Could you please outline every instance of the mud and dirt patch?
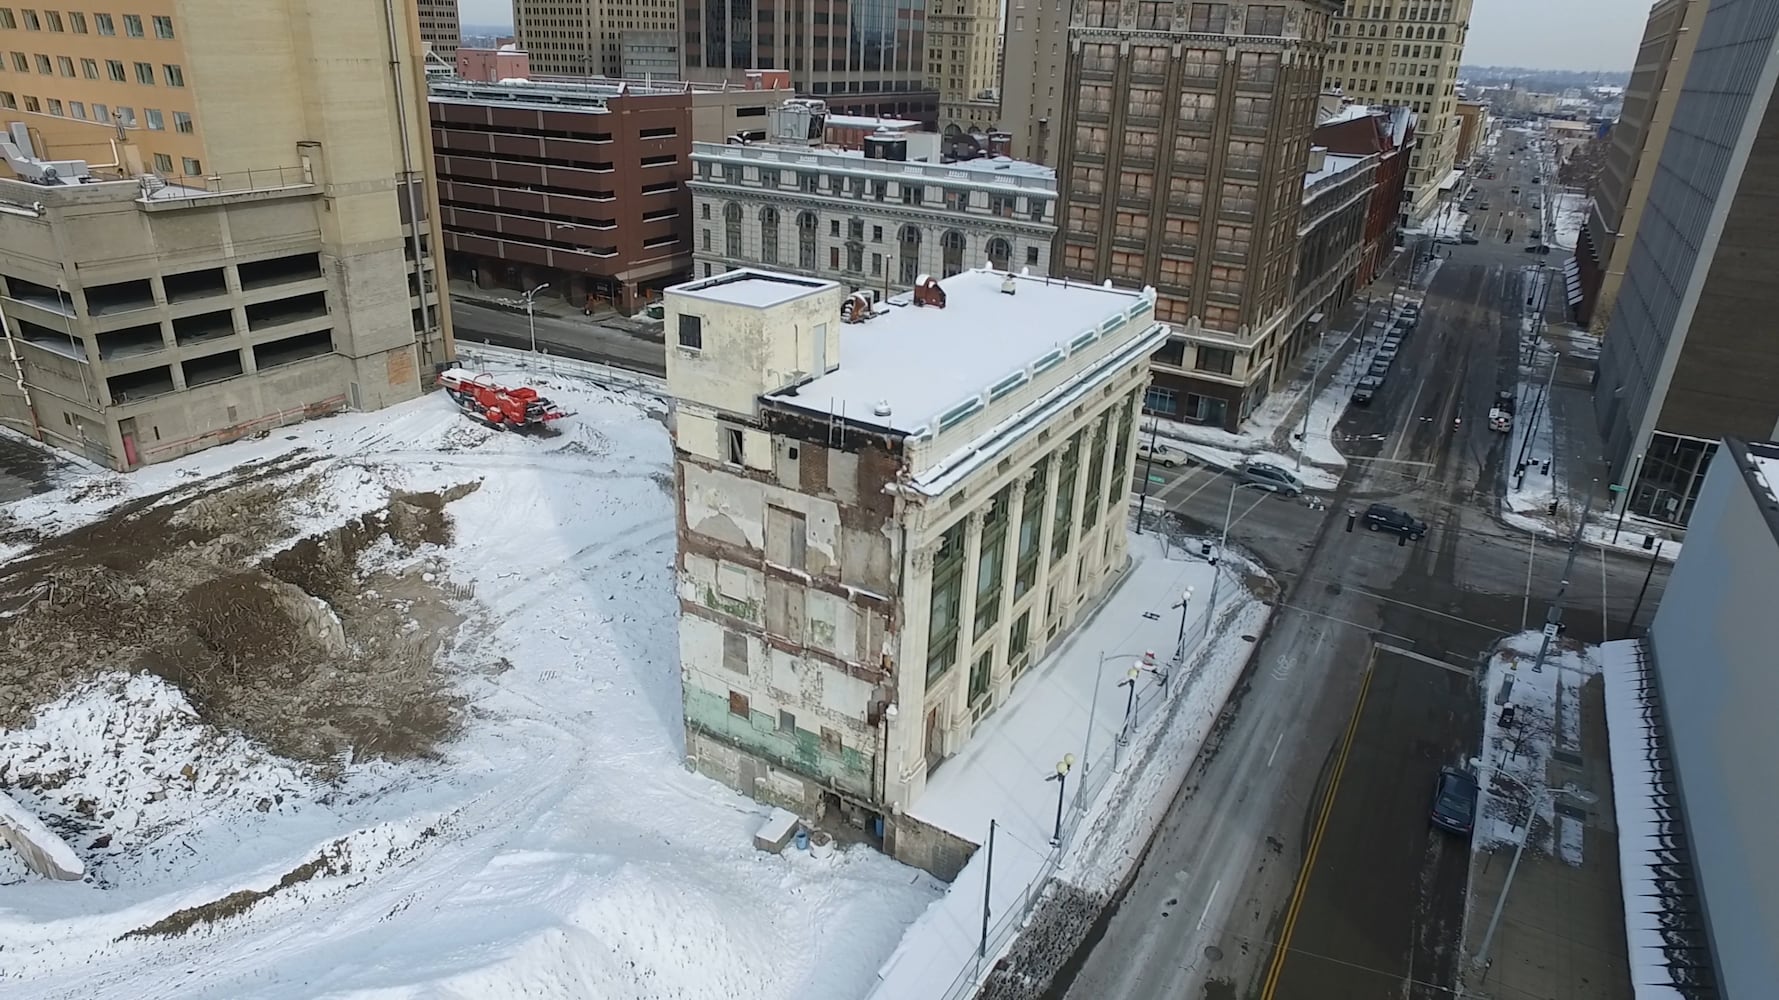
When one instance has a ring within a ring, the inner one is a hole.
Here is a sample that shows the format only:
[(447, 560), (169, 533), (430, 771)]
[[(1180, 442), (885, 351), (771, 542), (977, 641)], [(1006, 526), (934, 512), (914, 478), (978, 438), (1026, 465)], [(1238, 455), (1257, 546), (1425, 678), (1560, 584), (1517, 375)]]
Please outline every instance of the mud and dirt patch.
[[(149, 670), (179, 687), (206, 722), (245, 734), (284, 756), (318, 764), (346, 758), (426, 756), (454, 727), (459, 705), (436, 662), (462, 621), (440, 584), (441, 564), (414, 565), (424, 547), (449, 545), (454, 530), (447, 505), (479, 487), (472, 482), (441, 493), (393, 493), (386, 504), (331, 531), (298, 539), (269, 558), (259, 556), (298, 534), (285, 511), (287, 502), (313, 499), (326, 480), (309, 469), (313, 457), (296, 455), (124, 503), (104, 518), (35, 545), (0, 570), (0, 641), (0, 728), (25, 724), (35, 707), (106, 670)], [(364, 568), (365, 556), (374, 551), (392, 569)]]
[(265, 890), (239, 890), (211, 902), (175, 911), (152, 924), (129, 931), (116, 940), (162, 936), (169, 937), (183, 934), (200, 924), (214, 923), (244, 913), (260, 901), (298, 884), (319, 876), (340, 874), (341, 869), (337, 859), (325, 853), (282, 875), (277, 883)]

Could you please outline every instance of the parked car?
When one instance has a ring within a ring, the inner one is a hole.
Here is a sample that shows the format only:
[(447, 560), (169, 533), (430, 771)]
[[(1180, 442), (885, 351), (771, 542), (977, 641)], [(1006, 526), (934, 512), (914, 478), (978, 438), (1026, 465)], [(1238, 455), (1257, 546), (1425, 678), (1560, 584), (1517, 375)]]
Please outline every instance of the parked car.
[(1540, 243), (1525, 246), (1525, 252), (1541, 255), (1547, 255), (1552, 251), (1548, 244)]
[(1152, 460), (1155, 465), (1171, 468), (1187, 465), (1190, 460), (1184, 452), (1164, 444), (1157, 443), (1152, 447), (1148, 441), (1140, 441), (1137, 450), (1139, 460)]
[(1515, 186), (1510, 189), (1510, 193), (1514, 195), (1520, 194), (1520, 188), (1517, 186)]
[(1467, 232), (1461, 235), (1459, 241), (1461, 245), (1477, 245), (1480, 241), (1473, 233)]
[(1391, 366), (1391, 359), (1377, 359), (1375, 356), (1367, 372), (1368, 376), (1382, 379), (1387, 375)]
[(1249, 463), (1238, 468), (1237, 474), (1243, 483), (1252, 483), (1286, 496), (1297, 496), (1303, 492), (1303, 484), (1286, 470), (1273, 465), (1262, 463)]
[(1368, 508), (1364, 518), (1368, 531), (1382, 531), (1405, 536), (1412, 540), (1417, 540), (1426, 534), (1428, 525), (1405, 511), (1387, 504), (1375, 503)]
[(1475, 777), (1462, 769), (1448, 765), (1441, 768), (1436, 782), (1430, 816), (1431, 825), (1462, 836), (1469, 836), (1473, 831), (1479, 796), (1479, 783)]
[(1490, 210), (1490, 202), (1484, 201), (1477, 206), (1479, 211), (1483, 211), (1485, 212)]
[(1397, 356), (1399, 345), (1393, 346), (1387, 343), (1379, 346), (1372, 357), (1374, 361), (1383, 361), (1392, 365)]
[(1395, 351), (1400, 348), (1402, 337), (1401, 333), (1394, 333), (1384, 338), (1380, 345), (1381, 348)]
[(1375, 376), (1366, 376), (1359, 380), (1350, 398), (1352, 403), (1359, 406), (1368, 406), (1383, 383), (1383, 379)]

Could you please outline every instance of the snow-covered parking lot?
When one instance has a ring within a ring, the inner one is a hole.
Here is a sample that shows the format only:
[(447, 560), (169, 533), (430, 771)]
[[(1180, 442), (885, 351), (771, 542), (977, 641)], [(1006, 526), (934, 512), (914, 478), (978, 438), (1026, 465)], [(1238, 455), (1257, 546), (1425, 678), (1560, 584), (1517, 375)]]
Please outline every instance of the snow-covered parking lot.
[(0, 995), (97, 998), (540, 997), (826, 999), (864, 995), (904, 930), (944, 887), (866, 848), (764, 855), (751, 843), (767, 809), (685, 769), (676, 637), (670, 454), (659, 402), (547, 377), (530, 381), (575, 414), (550, 438), (505, 435), (468, 424), (439, 393), (388, 410), (303, 424), (131, 475), (76, 472), (57, 490), (0, 509), (0, 789), (65, 840), (86, 870), (83, 881), (46, 881), (0, 847)]

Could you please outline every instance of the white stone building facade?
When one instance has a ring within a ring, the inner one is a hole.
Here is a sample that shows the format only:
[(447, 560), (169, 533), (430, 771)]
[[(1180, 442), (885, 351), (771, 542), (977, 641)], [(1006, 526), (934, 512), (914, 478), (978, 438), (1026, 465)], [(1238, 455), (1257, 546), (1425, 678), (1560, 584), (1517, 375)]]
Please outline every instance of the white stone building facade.
[[(929, 773), (961, 749), (984, 718), (1005, 702), (1024, 671), (1063, 638), (1128, 565), (1126, 509), (1135, 460), (1135, 425), (1152, 354), (1168, 334), (1153, 318), (1154, 296), (975, 269), (942, 283), (946, 306), (886, 306), (862, 325), (841, 322), (847, 290), (837, 283), (741, 270), (667, 291), (666, 316), (679, 506), (681, 655), (689, 757), (696, 768), (763, 800), (882, 832), (886, 851), (945, 875), (953, 868), (931, 833), (902, 815), (924, 790)], [(988, 334), (979, 320), (1001, 313), (995, 349), (953, 358), (981, 388), (960, 394), (935, 385), (926, 362), (936, 345)], [(894, 347), (906, 347), (907, 364), (893, 365)]]
[(885, 294), (906, 290), (924, 273), (944, 278), (987, 263), (998, 269), (1047, 274), (1055, 231), (1056, 180), (1053, 170), (1011, 160), (979, 160), (950, 164), (867, 159), (864, 153), (770, 145), (751, 146), (693, 143), (694, 277), (709, 277), (737, 267), (761, 267), (840, 282), (850, 290), (869, 289)]

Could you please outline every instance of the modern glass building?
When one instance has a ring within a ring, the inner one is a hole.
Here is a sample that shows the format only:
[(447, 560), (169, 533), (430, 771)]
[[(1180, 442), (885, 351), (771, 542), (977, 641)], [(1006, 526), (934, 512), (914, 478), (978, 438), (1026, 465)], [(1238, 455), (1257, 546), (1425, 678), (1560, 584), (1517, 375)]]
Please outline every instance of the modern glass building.
[(1779, 207), (1770, 178), (1779, 172), (1779, 115), (1771, 99), (1779, 67), (1779, 4), (1757, 0), (1717, 0), (1706, 14), (1649, 193), (1623, 283), (1609, 322), (1596, 377), (1595, 406), (1614, 482), (1632, 484), (1619, 498), (1634, 513), (1678, 525), (1687, 523), (1714, 450), (1723, 436), (1770, 440), (1779, 424), (1779, 343), (1779, 283), (1773, 282), (1771, 263), (1779, 245)]

